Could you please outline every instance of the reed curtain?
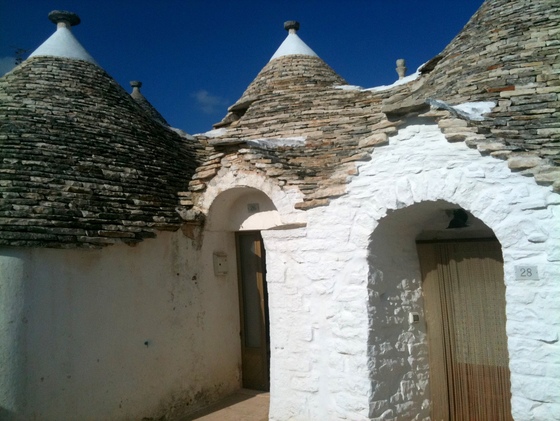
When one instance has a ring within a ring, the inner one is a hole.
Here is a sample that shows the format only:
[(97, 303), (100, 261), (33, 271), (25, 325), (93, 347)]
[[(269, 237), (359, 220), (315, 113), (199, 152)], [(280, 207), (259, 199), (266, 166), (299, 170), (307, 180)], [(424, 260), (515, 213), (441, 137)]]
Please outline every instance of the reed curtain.
[(499, 243), (495, 240), (481, 241), (465, 241), (418, 243), (418, 249), (422, 272), (426, 319), (429, 342), (430, 382), (433, 421), (511, 421), (510, 390), (507, 343), (505, 327), (505, 289), (503, 273), (503, 262)]

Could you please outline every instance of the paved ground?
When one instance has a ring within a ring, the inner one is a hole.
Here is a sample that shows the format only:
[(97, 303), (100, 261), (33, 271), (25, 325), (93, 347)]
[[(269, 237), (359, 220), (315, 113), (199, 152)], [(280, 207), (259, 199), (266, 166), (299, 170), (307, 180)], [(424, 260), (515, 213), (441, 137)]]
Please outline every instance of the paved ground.
[(193, 414), (183, 421), (268, 421), (269, 399), (269, 393), (244, 389), (242, 389), (237, 392), (208, 407)]

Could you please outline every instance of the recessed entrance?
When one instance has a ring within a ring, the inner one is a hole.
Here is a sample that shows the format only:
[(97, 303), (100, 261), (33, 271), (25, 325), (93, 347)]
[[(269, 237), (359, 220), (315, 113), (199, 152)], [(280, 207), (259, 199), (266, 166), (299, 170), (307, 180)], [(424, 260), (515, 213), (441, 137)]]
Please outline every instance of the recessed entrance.
[(269, 390), (269, 371), (270, 349), (268, 303), (266, 276), (265, 252), (261, 235), (259, 231), (243, 231), (236, 234), (240, 307), (240, 319), (242, 366), (242, 383), (245, 388), (265, 391)]
[(505, 290), (501, 249), (498, 240), (455, 240), (435, 242), (421, 242), (417, 244), (423, 280), (422, 284), (429, 346), (430, 382), (433, 420), (456, 421), (484, 420), (511, 421), (510, 391), (505, 308)]

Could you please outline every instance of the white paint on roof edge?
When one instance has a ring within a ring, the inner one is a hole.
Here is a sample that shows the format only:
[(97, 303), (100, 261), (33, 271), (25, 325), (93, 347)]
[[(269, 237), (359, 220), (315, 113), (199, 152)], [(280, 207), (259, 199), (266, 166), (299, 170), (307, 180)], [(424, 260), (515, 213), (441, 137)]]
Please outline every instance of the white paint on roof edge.
[(270, 138), (256, 139), (248, 140), (246, 144), (250, 145), (268, 149), (273, 149), (279, 147), (296, 147), (305, 145), (306, 137), (291, 137), (289, 138)]
[(170, 129), (176, 133), (180, 136), (187, 140), (196, 140), (196, 138), (192, 135), (189, 134), (181, 129), (164, 125), (164, 127), (166, 127)]
[(96, 61), (92, 57), (72, 34), (71, 30), (65, 27), (59, 27), (51, 36), (32, 53), (29, 57), (44, 56), (49, 56), (62, 57), (87, 61), (97, 65)]
[(490, 101), (486, 101), (484, 102), (468, 102), (452, 106), (452, 108), (463, 113), (469, 120), (479, 121), (485, 120), (483, 114), (490, 113), (497, 103)]
[(416, 72), (410, 75), (396, 81), (393, 84), (389, 85), (385, 85), (369, 88), (365, 90), (369, 91), (374, 92), (387, 90), (397, 86), (405, 84), (413, 81), (419, 78), (420, 74), (419, 70), (416, 71)]
[(390, 85), (385, 85), (369, 88), (364, 89), (363, 87), (356, 85), (339, 85), (333, 87), (336, 89), (352, 91), (364, 91), (375, 92), (387, 90), (397, 86), (405, 84), (415, 80), (421, 75), (418, 71), (417, 72), (397, 81)]
[(333, 87), (336, 89), (375, 92), (387, 90), (397, 86), (405, 84), (413, 81), (419, 78), (421, 74), (420, 69), (427, 63), (424, 63), (420, 66), (419, 66), (415, 73), (398, 80), (393, 83), (389, 85), (383, 85), (364, 89), (363, 87), (355, 85), (340, 85)]
[(200, 135), (205, 136), (210, 138), (214, 138), (219, 137), (227, 133), (228, 130), (225, 128), (217, 128), (219, 129), (214, 129), (203, 133), (195, 134), (195, 136)]
[(335, 85), (334, 88), (337, 89), (351, 91), (362, 91), (364, 90), (363, 87), (356, 85)]
[(305, 55), (314, 57), (318, 57), (316, 53), (304, 42), (299, 37), (296, 33), (289, 33), (284, 41), (276, 51), (269, 61), (271, 61), (277, 58), (290, 55)]

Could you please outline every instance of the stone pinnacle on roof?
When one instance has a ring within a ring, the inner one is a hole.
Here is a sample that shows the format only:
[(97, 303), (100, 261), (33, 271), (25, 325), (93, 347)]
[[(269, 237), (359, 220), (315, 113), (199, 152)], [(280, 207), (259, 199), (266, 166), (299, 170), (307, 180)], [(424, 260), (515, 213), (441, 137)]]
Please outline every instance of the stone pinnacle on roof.
[(136, 81), (130, 81), (130, 85), (133, 89), (130, 95), (142, 108), (146, 112), (150, 115), (150, 117), (162, 124), (168, 126), (167, 122), (164, 118), (157, 110), (143, 95), (140, 91), (140, 89), (142, 86), (142, 82), (134, 80)]
[(300, 39), (297, 33), (300, 27), (300, 23), (297, 21), (287, 21), (284, 23), (284, 27), (288, 32), (288, 36), (271, 58), (270, 61), (280, 57), (292, 55), (305, 55), (314, 57), (318, 57), (316, 53)]
[(297, 21), (286, 21), (284, 24), (284, 29), (285, 29), (290, 33), (295, 33), (299, 30), (300, 26), (300, 23)]
[(78, 15), (74, 13), (66, 11), (56, 10), (52, 10), (48, 15), (49, 20), (57, 25), (57, 27), (63, 26), (64, 27), (68, 27), (80, 25), (81, 21)]
[(29, 57), (46, 56), (50, 56), (59, 57), (82, 60), (97, 64), (95, 61), (74, 36), (71, 31), (71, 27), (78, 25), (81, 21), (79, 17), (74, 13), (66, 11), (55, 10), (50, 12), (48, 16), (51, 21), (57, 25), (57, 31), (51, 36), (32, 53)]
[(404, 59), (398, 59), (396, 62), (397, 67), (396, 68), (396, 72), (398, 73), (399, 79), (399, 80), (403, 79), (406, 75), (406, 69), (407, 71), (406, 63)]

